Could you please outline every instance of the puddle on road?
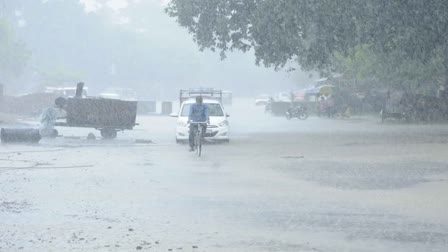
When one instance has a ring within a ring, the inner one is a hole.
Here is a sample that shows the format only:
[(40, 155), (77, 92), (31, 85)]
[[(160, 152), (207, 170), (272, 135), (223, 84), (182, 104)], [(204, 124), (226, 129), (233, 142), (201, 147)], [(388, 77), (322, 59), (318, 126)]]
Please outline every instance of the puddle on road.
[(422, 183), (436, 181), (431, 176), (448, 173), (448, 167), (445, 163), (435, 162), (414, 162), (410, 161), (406, 162), (376, 163), (366, 163), (327, 161), (299, 161), (285, 165), (277, 169), (293, 175), (299, 179), (318, 183), (322, 185), (342, 189), (369, 190), (381, 190), (400, 189), (410, 187)]

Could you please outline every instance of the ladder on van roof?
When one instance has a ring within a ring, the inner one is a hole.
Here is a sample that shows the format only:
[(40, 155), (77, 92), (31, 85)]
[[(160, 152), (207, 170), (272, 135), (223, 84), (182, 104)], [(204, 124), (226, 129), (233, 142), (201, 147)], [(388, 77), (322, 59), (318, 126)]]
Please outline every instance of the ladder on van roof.
[(182, 89), (181, 88), (179, 97), (180, 103), (181, 104), (185, 101), (189, 99), (201, 96), (205, 98), (219, 100), (217, 101), (222, 102), (222, 99), (223, 95), (222, 90), (215, 89), (211, 88), (191, 88), (189, 89)]

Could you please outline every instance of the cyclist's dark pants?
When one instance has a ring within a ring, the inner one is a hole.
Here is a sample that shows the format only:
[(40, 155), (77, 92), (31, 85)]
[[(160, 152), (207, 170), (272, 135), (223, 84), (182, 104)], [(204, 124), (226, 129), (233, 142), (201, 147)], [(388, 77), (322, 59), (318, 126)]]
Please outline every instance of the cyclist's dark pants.
[[(192, 149), (194, 146), (194, 136), (197, 130), (199, 125), (197, 124), (190, 124), (189, 140), (189, 144)], [(202, 127), (202, 136), (203, 138), (206, 132), (207, 126), (206, 124), (205, 124), (200, 126)]]

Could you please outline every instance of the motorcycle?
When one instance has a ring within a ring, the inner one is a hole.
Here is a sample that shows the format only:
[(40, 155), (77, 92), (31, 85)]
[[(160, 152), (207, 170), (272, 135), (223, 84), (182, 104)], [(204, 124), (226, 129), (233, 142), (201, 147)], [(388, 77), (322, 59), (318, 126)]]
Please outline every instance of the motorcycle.
[(287, 112), (286, 113), (286, 118), (289, 120), (295, 117), (301, 120), (306, 120), (308, 117), (308, 115), (306, 107), (300, 106), (296, 106), (298, 107), (289, 108)]

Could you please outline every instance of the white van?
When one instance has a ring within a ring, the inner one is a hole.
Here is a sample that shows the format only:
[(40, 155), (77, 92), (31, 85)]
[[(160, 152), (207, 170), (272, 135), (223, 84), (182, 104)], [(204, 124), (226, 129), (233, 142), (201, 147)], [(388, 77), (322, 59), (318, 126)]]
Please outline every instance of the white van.
[[(209, 116), (210, 120), (210, 124), (207, 126), (207, 130), (205, 136), (205, 140), (218, 141), (225, 142), (229, 142), (229, 126), (228, 115), (226, 114), (222, 105), (220, 102), (214, 99), (210, 99), (204, 98), (203, 103), (208, 106)], [(179, 143), (188, 141), (189, 137), (189, 127), (188, 118), (191, 105), (195, 103), (195, 99), (189, 99), (183, 102), (177, 115), (176, 142)]]

